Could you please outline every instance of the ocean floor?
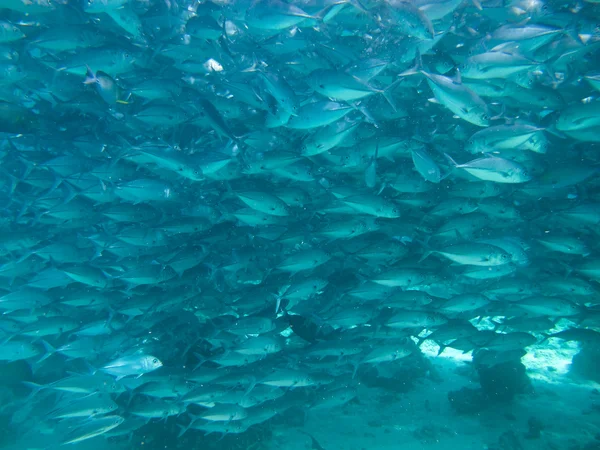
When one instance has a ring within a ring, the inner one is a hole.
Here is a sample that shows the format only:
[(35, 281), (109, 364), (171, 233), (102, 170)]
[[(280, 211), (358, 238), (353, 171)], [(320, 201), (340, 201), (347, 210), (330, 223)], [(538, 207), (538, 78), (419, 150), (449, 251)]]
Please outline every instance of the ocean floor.
[[(327, 450), (401, 449), (412, 450), (438, 449), (477, 450), (485, 449), (512, 450), (536, 450), (540, 449), (559, 450), (588, 450), (600, 448), (600, 385), (590, 381), (575, 379), (568, 373), (571, 357), (578, 352), (577, 345), (551, 340), (541, 348), (532, 348), (522, 361), (532, 382), (534, 393), (517, 396), (511, 403), (495, 404), (476, 414), (459, 414), (449, 405), (448, 392), (466, 388), (480, 388), (469, 367), (470, 356), (448, 349), (438, 358), (436, 344), (424, 344), (422, 349), (432, 363), (436, 374), (417, 382), (415, 389), (403, 394), (391, 395), (389, 391), (360, 385), (358, 399), (346, 405), (336, 412), (309, 412), (304, 427), (293, 429), (283, 425), (274, 427), (271, 449), (312, 449), (311, 438), (301, 431), (312, 434), (321, 447)], [(538, 438), (528, 437), (531, 422), (534, 427), (541, 426), (542, 430)]]
[[(338, 409), (312, 410), (293, 409), (265, 424), (266, 433), (262, 442), (251, 441), (262, 434), (258, 433), (248, 441), (242, 439), (235, 443), (238, 435), (232, 435), (227, 445), (219, 440), (212, 441), (211, 449), (225, 448), (285, 450), (373, 450), (587, 450), (600, 450), (600, 384), (573, 376), (569, 371), (571, 360), (579, 351), (578, 344), (552, 339), (530, 348), (522, 359), (533, 388), (531, 393), (518, 395), (511, 402), (491, 404), (477, 414), (458, 414), (448, 399), (448, 393), (465, 388), (479, 389), (480, 385), (471, 366), (471, 355), (448, 348), (439, 357), (437, 344), (427, 341), (420, 347), (429, 364), (429, 372), (415, 380), (412, 388), (396, 391), (359, 383), (357, 378), (357, 398)], [(183, 440), (176, 438), (178, 418), (172, 418), (169, 423), (154, 421), (130, 440), (96, 438), (68, 447), (79, 450), (184, 449), (194, 450), (200, 447), (194, 444), (194, 431), (190, 431)], [(51, 430), (40, 430), (29, 437), (25, 436), (9, 450), (57, 450), (62, 447), (53, 442)], [(403, 359), (380, 366), (383, 372), (405, 364)], [(538, 436), (530, 436), (532, 427), (541, 430)], [(316, 439), (315, 445), (307, 432)], [(400, 384), (403, 378), (396, 378)]]

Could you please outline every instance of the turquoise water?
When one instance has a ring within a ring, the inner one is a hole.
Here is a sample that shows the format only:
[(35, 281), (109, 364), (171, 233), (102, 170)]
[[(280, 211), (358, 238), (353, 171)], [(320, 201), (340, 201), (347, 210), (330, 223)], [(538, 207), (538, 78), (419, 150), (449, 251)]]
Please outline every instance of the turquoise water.
[(595, 2), (414, 0), (406, 1), (335, 1), (0, 0), (0, 448), (13, 449), (399, 449), (596, 449), (599, 444), (598, 355), (600, 343), (599, 276), (600, 9)]

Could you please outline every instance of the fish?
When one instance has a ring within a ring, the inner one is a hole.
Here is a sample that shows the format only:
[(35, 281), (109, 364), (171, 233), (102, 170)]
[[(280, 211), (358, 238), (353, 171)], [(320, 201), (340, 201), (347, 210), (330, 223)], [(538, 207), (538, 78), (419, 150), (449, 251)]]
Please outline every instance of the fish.
[(0, 22), (0, 43), (6, 43), (18, 41), (26, 37), (26, 36), (21, 30), (18, 26), (10, 22), (4, 20)]
[(115, 415), (111, 416), (106, 416), (92, 419), (87, 423), (81, 425), (73, 430), (68, 434), (66, 436), (61, 445), (66, 445), (75, 444), (90, 439), (108, 432), (122, 424), (125, 419), (120, 416)]
[(459, 77), (455, 80), (443, 75), (425, 72), (421, 69), (421, 73), (426, 77), (427, 82), (435, 97), (436, 101), (447, 108), (452, 112), (462, 119), (468, 122), (481, 127), (486, 127), (490, 125), (490, 115), (488, 106), (482, 98), (468, 87), (464, 85)]
[(87, 85), (91, 85), (93, 84), (96, 91), (105, 102), (110, 105), (114, 105), (118, 103), (127, 104), (126, 100), (120, 99), (121, 93), (115, 80), (107, 74), (101, 71), (97, 71), (95, 75), (88, 65), (87, 70), (86, 78), (83, 83)]
[(135, 375), (138, 377), (162, 367), (162, 362), (157, 358), (150, 355), (133, 355), (116, 359), (108, 363), (100, 368), (101, 371), (109, 375), (115, 376), (116, 381), (128, 376)]
[[(594, 414), (579, 414), (570, 395), (598, 377), (584, 370), (599, 344), (599, 231), (600, 41), (597, 1), (580, 2), (420, 0), (249, 0), (227, 1), (155, 0), (3, 0), (0, 26), (0, 410), (3, 448), (55, 450), (62, 447), (289, 448), (292, 442), (318, 448), (384, 446), (411, 414), (411, 437), (446, 448), (454, 445), (437, 414), (448, 406), (510, 407), (518, 419), (526, 402), (530, 411), (546, 408), (544, 384), (554, 386), (552, 401), (567, 426), (561, 431), (563, 439), (581, 441), (571, 430), (595, 430)], [(470, 426), (473, 446), (520, 447), (508, 433), (497, 443), (480, 440), (481, 416), (464, 413), (452, 418), (453, 427)], [(506, 398), (523, 385), (535, 388), (537, 397), (522, 388), (519, 403)], [(538, 419), (552, 427), (550, 415)]]
[(456, 163), (447, 153), (446, 156), (450, 162), (455, 168), (464, 170), (475, 177), (483, 181), (491, 181), (491, 182), (512, 184), (521, 183), (525, 183), (532, 180), (532, 176), (525, 167), (516, 162), (499, 157), (493, 156), (489, 156), (461, 164)]
[(496, 266), (508, 264), (511, 258), (509, 254), (501, 248), (492, 244), (478, 243), (465, 243), (461, 244), (453, 244), (441, 250), (431, 250), (423, 255), (422, 260), (432, 254), (437, 254), (458, 264), (463, 265), (488, 266)]

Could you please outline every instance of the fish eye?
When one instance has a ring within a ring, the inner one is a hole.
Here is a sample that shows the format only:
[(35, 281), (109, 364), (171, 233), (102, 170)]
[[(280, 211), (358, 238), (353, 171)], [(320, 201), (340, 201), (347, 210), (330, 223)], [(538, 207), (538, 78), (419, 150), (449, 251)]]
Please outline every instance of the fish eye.
[(155, 358), (151, 361), (155, 364), (158, 363), (158, 359), (156, 358)]
[(322, 84), (321, 84), (318, 86), (322, 89), (323, 89), (326, 87)]

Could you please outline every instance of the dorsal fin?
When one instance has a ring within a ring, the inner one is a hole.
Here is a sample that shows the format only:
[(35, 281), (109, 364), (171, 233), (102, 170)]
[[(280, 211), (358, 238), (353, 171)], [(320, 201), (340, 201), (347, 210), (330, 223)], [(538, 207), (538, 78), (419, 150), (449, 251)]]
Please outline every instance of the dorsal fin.
[(459, 84), (459, 85), (462, 84), (462, 79), (460, 71), (460, 70), (457, 66), (456, 73), (454, 79), (453, 78), (454, 83)]

